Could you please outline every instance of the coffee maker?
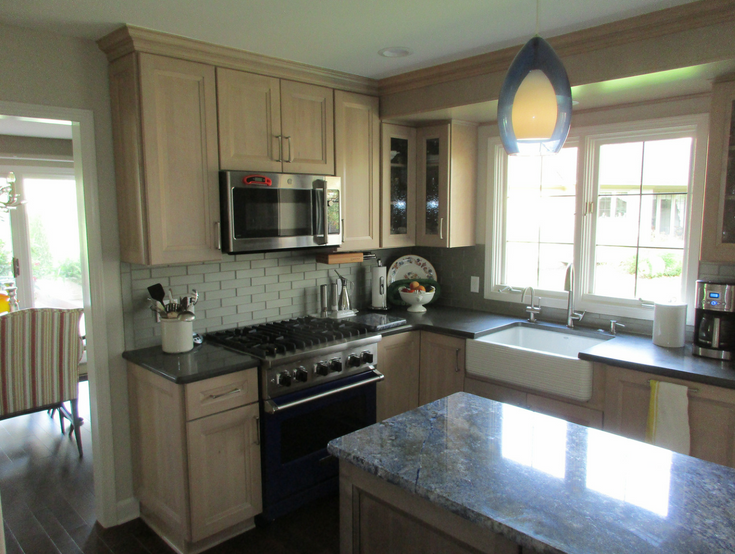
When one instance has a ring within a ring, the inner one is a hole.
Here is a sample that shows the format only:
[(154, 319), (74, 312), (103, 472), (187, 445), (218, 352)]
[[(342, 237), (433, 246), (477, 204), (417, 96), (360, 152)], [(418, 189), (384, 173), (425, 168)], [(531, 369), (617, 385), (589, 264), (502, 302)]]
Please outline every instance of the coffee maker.
[(735, 351), (735, 284), (719, 283), (697, 280), (696, 285), (695, 308), (695, 324), (693, 346), (693, 355), (723, 360), (731, 360)]

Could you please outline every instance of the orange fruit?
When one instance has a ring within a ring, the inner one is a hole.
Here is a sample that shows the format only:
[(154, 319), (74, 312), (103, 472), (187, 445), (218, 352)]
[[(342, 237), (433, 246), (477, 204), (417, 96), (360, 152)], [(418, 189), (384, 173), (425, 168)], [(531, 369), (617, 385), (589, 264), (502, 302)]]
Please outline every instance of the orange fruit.
[(424, 286), (423, 285), (419, 285), (418, 289), (419, 291), (423, 291), (425, 292), (426, 290)]
[(419, 289), (420, 285), (421, 286), (419, 282), (415, 281), (414, 281), (409, 284), (410, 288), (414, 290)]

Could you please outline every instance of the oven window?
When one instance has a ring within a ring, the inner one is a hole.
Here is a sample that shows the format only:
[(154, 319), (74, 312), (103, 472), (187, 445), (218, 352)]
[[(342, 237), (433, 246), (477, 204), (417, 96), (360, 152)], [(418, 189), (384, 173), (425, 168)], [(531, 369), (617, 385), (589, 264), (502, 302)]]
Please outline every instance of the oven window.
[(346, 400), (331, 403), (307, 414), (294, 417), (281, 421), (281, 463), (285, 464), (326, 448), (329, 441), (360, 429), (369, 425), (364, 395), (358, 395)]
[(236, 188), (232, 190), (234, 230), (236, 239), (301, 236), (313, 235), (313, 194), (311, 190), (303, 189), (298, 190), (286, 189)]

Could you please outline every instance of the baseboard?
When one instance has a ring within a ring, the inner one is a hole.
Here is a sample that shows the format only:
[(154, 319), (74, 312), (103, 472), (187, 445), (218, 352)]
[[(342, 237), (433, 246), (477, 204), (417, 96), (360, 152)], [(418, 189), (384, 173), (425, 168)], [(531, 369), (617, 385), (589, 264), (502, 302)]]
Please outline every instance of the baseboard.
[(117, 526), (140, 517), (140, 505), (138, 500), (134, 497), (129, 497), (129, 498), (122, 500), (117, 503)]

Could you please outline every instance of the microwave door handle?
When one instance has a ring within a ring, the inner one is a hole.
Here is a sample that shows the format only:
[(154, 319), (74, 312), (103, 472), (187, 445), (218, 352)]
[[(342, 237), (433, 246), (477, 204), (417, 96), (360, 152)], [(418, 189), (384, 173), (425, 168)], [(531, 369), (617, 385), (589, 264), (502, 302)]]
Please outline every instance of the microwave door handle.
[(321, 186), (323, 192), (322, 196), (321, 215), (321, 219), (323, 234), (316, 235), (315, 242), (318, 244), (324, 245), (328, 243), (328, 225), (327, 221), (328, 217), (328, 197), (327, 192), (328, 186), (326, 181), (322, 181)]

